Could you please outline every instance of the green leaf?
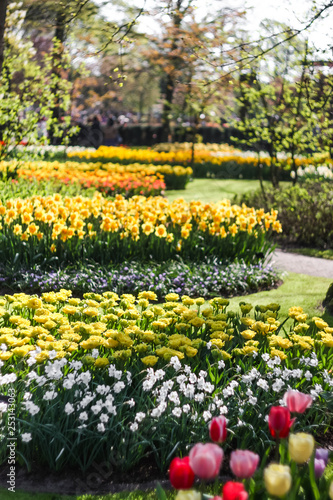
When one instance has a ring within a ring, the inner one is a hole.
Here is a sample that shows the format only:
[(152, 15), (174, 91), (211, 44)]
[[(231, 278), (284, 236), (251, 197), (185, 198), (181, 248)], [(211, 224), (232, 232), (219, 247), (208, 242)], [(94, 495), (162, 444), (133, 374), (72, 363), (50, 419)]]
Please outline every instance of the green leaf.
[(166, 494), (160, 484), (158, 482), (156, 490), (158, 500), (167, 500), (167, 498)]

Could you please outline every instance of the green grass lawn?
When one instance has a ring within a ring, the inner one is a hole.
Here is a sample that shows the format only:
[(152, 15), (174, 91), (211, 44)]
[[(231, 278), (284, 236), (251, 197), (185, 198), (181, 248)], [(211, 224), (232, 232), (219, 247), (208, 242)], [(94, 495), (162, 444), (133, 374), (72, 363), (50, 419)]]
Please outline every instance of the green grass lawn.
[(322, 258), (329, 260), (333, 260), (333, 249), (322, 250), (314, 248), (287, 248), (288, 252), (299, 254), (307, 256)]
[(333, 327), (333, 317), (325, 313), (321, 305), (322, 302), (325, 297), (328, 288), (332, 280), (328, 278), (322, 278), (293, 273), (287, 273), (283, 279), (284, 283), (279, 288), (245, 296), (235, 297), (231, 299), (229, 309), (232, 305), (235, 309), (241, 300), (254, 305), (264, 305), (273, 302), (279, 303), (281, 307), (278, 315), (282, 318), (287, 317), (289, 308), (293, 306), (301, 306), (309, 316), (321, 316)]
[[(196, 200), (200, 200), (206, 202), (214, 202), (219, 201), (224, 198), (231, 199), (236, 195), (242, 194), (259, 189), (260, 185), (258, 180), (248, 180), (240, 179), (236, 180), (232, 179), (195, 179), (187, 185), (185, 190), (171, 190), (166, 191), (166, 195), (169, 200), (172, 201), (178, 198), (183, 198), (187, 201)], [(264, 181), (264, 186), (269, 186), (272, 184), (268, 181)], [(281, 185), (288, 184), (288, 183), (282, 181)]]

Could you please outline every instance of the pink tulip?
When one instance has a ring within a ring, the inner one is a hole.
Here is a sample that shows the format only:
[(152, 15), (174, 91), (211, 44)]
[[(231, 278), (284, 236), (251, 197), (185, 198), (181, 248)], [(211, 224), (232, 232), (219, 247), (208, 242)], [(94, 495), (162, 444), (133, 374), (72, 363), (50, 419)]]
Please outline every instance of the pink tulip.
[(226, 426), (227, 424), (226, 419), (223, 415), (218, 417), (214, 417), (210, 423), (209, 426), (209, 431), (211, 440), (218, 443), (221, 443), (225, 441), (227, 436), (227, 430)]
[(189, 460), (190, 466), (194, 472), (199, 478), (204, 479), (210, 479), (215, 478), (218, 474), (220, 469), (224, 454), (222, 449), (218, 445), (210, 443), (205, 444), (197, 443), (190, 451), (189, 456)]
[(248, 450), (236, 450), (231, 453), (230, 463), (230, 467), (232, 471), (235, 476), (241, 479), (249, 478), (253, 475), (256, 470), (259, 463), (260, 457), (256, 454)]
[(306, 409), (310, 407), (312, 403), (312, 398), (311, 396), (295, 390), (288, 390), (284, 395), (283, 399), (288, 408), (290, 412), (299, 413), (304, 413)]

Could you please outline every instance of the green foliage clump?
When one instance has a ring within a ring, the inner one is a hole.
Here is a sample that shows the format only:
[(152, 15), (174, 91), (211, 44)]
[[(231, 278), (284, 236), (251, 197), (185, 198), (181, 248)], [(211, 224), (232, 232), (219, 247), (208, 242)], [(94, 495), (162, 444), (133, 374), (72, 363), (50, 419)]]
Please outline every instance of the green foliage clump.
[(310, 246), (325, 249), (333, 246), (333, 193), (331, 184), (328, 182), (319, 182), (307, 181), (301, 186), (297, 185), (284, 188), (276, 189), (271, 188), (266, 191), (265, 198), (261, 190), (241, 196), (240, 202), (244, 202), (256, 207), (268, 206), (278, 210), (278, 216), (283, 228), (283, 232), (276, 236), (276, 240), (285, 244), (295, 244), (305, 246)]
[(333, 283), (331, 283), (327, 291), (326, 296), (323, 302), (324, 307), (325, 306), (327, 313), (332, 314), (333, 314)]

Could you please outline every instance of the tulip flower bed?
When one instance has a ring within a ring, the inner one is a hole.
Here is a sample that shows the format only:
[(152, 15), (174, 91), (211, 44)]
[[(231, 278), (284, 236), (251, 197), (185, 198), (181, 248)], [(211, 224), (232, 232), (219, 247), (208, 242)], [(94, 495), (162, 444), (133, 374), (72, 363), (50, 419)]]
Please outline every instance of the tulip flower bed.
[[(194, 146), (195, 151), (203, 151), (225, 153), (237, 153), (242, 152), (233, 146), (228, 144), (210, 143), (196, 143)], [(167, 152), (192, 151), (192, 143), (188, 142), (174, 142), (172, 143), (159, 143), (154, 145), (149, 149), (159, 152)]]
[(123, 194), (131, 195), (138, 194), (160, 194), (161, 190), (165, 189), (164, 180), (168, 189), (184, 189), (189, 181), (193, 172), (190, 167), (162, 165), (157, 166), (137, 163), (126, 165), (111, 163), (92, 162), (88, 163), (69, 161), (65, 162), (27, 161), (23, 163), (17, 160), (0, 162), (0, 170), (18, 178), (42, 180), (56, 180), (66, 183), (78, 183), (84, 188), (92, 186), (108, 195)]
[[(301, 166), (297, 170), (297, 177), (300, 182), (303, 182), (309, 179), (317, 181), (333, 181), (333, 164), (324, 164), (322, 165), (309, 165), (303, 168)], [(291, 176), (293, 179), (296, 177), (295, 172), (291, 172)]]
[[(329, 461), (329, 450), (324, 448), (315, 448), (315, 440), (311, 434), (302, 432), (295, 433), (291, 432), (299, 415), (303, 414), (312, 404), (312, 396), (294, 390), (288, 390), (284, 395), (282, 401), (285, 406), (272, 406), (268, 415), (268, 427), (271, 435), (276, 443), (275, 461), (267, 464), (268, 453), (263, 457), (261, 465), (259, 455), (249, 450), (236, 450), (231, 452), (229, 466), (232, 473), (237, 481), (227, 481), (220, 490), (223, 496), (211, 496), (191, 489), (196, 476), (202, 480), (212, 480), (217, 478), (221, 468), (224, 457), (224, 451), (220, 445), (227, 440), (227, 419), (223, 416), (215, 417), (210, 421), (209, 428), (210, 439), (215, 443), (197, 443), (189, 450), (189, 455), (183, 458), (174, 458), (170, 464), (169, 475), (171, 484), (179, 491), (175, 500), (253, 500), (257, 499), (268, 500), (276, 498), (282, 498), (286, 500), (306, 500), (310, 499), (321, 500), (333, 499), (333, 476), (327, 480), (324, 474)], [(160, 486), (157, 491), (158, 500), (168, 499)]]
[(87, 188), (93, 188), (107, 196), (121, 194), (128, 198), (135, 195), (153, 196), (159, 195), (164, 191), (166, 187), (163, 176), (159, 173), (154, 174), (158, 168), (148, 169), (133, 169), (132, 172), (130, 168), (113, 165), (106, 165), (107, 168), (100, 169), (94, 164), (83, 164), (72, 162), (63, 163), (57, 162), (26, 162), (22, 165), (20, 162), (15, 161), (11, 162), (1, 162), (0, 166), (0, 170), (5, 171), (16, 178), (40, 181), (55, 181), (59, 183), (70, 184), (78, 184), (83, 190)]
[[(173, 456), (185, 455), (197, 441), (207, 441), (205, 423), (218, 416), (226, 416), (228, 420), (229, 444), (230, 449), (245, 449), (251, 446), (253, 453), (262, 454), (273, 442), (273, 437), (267, 427), (266, 416), (271, 406), (277, 406), (287, 389), (297, 389), (312, 397), (312, 406), (297, 418), (296, 425), (306, 432), (310, 430), (322, 436), (332, 424), (332, 394), (333, 330), (320, 318), (309, 319), (301, 308), (291, 307), (288, 322), (281, 324), (278, 319), (279, 305), (257, 306), (250, 316), (252, 306), (241, 302), (239, 312), (229, 311), (227, 299), (214, 298), (204, 307), (204, 299), (169, 294), (163, 307), (153, 305), (157, 297), (153, 292), (141, 292), (136, 300), (132, 295), (118, 296), (113, 292), (86, 294), (82, 300), (73, 298), (70, 291), (44, 293), (41, 298), (20, 294), (5, 297), (0, 303), (0, 329), (1, 393), (15, 398), (17, 446), (20, 452), (17, 458), (29, 466), (33, 462), (59, 470), (69, 465), (85, 470), (95, 461), (107, 461), (119, 469), (129, 470), (144, 457), (155, 461), (161, 470), (166, 470)], [(3, 430), (8, 425), (6, 403), (1, 403)], [(274, 429), (281, 435), (291, 420), (276, 418), (282, 427)], [(1, 463), (6, 460), (6, 440), (0, 440)]]
[[(192, 166), (192, 152), (185, 144), (184, 148), (176, 147), (166, 151), (159, 151), (152, 149), (137, 149), (121, 147), (112, 147), (102, 146), (94, 151), (89, 150), (76, 152), (68, 152), (67, 157), (76, 161), (95, 161), (105, 163), (112, 161), (113, 163), (128, 164), (135, 162), (158, 165), (181, 165), (185, 167), (191, 164), (195, 178), (215, 177), (220, 178), (233, 178), (256, 179), (258, 175), (258, 157), (256, 153), (250, 152), (243, 152), (233, 148), (224, 147), (220, 150), (197, 146)], [(280, 180), (290, 180), (291, 159), (281, 153), (278, 163), (281, 165)], [(302, 157), (296, 158), (296, 166), (304, 167), (308, 165), (322, 163), (327, 155), (323, 154), (308, 158)], [(261, 172), (264, 179), (270, 180), (270, 159), (266, 152), (260, 155)]]
[(103, 264), (122, 262), (126, 260), (155, 261), (165, 261), (178, 255), (185, 259), (200, 262), (207, 255), (221, 259), (225, 262), (243, 259), (247, 263), (252, 263), (273, 249), (269, 238), (272, 232), (282, 230), (275, 211), (254, 210), (245, 206), (232, 205), (228, 199), (217, 203), (205, 204), (199, 201), (188, 203), (181, 199), (171, 203), (161, 197), (146, 198), (141, 196), (136, 196), (127, 200), (119, 195), (113, 200), (105, 198), (97, 193), (92, 199), (80, 196), (71, 198), (57, 194), (48, 197), (36, 196), (24, 199), (19, 198), (6, 200), (5, 205), (0, 204), (0, 219), (1, 229), (0, 252), (1, 259), (9, 265), (18, 264), (30, 268), (40, 263), (57, 262), (62, 265), (90, 260)]
[(9, 156), (15, 159), (25, 160), (30, 161), (32, 158), (50, 161), (65, 161), (67, 153), (77, 153), (83, 151), (95, 151), (95, 148), (89, 148), (80, 146), (50, 145), (27, 145), (19, 144), (12, 148), (9, 152)]

